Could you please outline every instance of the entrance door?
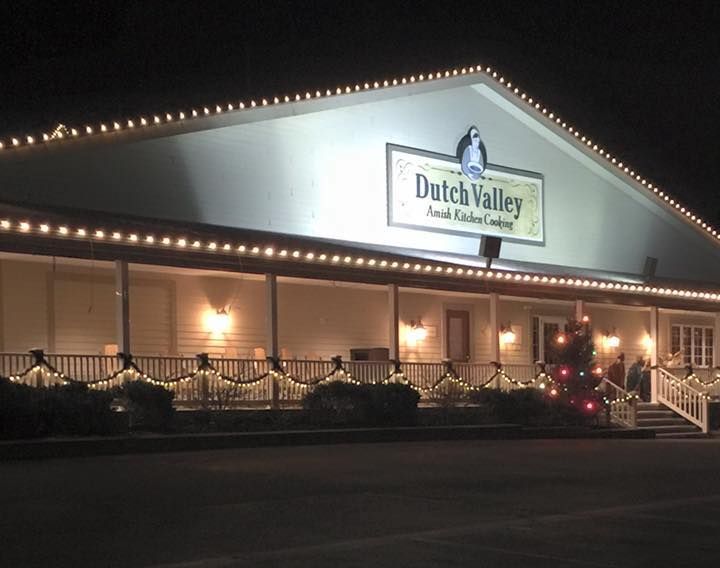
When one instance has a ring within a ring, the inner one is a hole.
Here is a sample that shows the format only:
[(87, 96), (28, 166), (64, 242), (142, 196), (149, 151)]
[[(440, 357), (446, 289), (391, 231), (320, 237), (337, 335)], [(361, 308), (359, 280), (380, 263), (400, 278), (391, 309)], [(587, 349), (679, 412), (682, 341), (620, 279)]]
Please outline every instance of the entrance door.
[(555, 363), (553, 361), (548, 360), (549, 355), (547, 347), (551, 345), (559, 331), (563, 329), (566, 322), (565, 318), (554, 316), (539, 316), (535, 318), (537, 339), (536, 345), (537, 351), (535, 355), (536, 359), (548, 363)]
[(446, 312), (446, 357), (454, 361), (468, 362), (470, 358), (470, 316), (469, 311), (448, 309)]

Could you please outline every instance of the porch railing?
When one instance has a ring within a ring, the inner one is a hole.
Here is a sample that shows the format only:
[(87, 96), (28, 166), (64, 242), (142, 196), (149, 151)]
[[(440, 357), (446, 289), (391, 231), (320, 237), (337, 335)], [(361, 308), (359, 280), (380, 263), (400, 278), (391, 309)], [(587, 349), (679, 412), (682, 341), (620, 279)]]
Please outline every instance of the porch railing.
[(708, 404), (709, 396), (693, 387), (687, 382), (675, 376), (667, 370), (658, 366), (657, 373), (657, 384), (658, 401), (686, 419), (701, 428), (703, 433), (707, 433), (709, 429)]
[(603, 391), (609, 413), (611, 422), (626, 427), (633, 428), (637, 426), (637, 405), (638, 399), (637, 395), (630, 393), (607, 379), (603, 378), (599, 386), (599, 390)]
[(78, 382), (99, 390), (108, 390), (128, 380), (140, 379), (163, 386), (175, 392), (175, 405), (181, 408), (203, 407), (218, 408), (270, 405), (275, 401), (282, 404), (298, 404), (309, 390), (318, 384), (332, 380), (342, 380), (359, 384), (372, 384), (394, 382), (406, 383), (417, 390), (423, 400), (432, 401), (489, 387), (509, 390), (544, 384), (544, 368), (533, 365), (513, 365), (441, 362), (437, 363), (415, 362), (400, 363), (391, 361), (345, 362), (338, 356), (329, 361), (266, 360), (210, 358), (206, 353), (193, 357), (109, 355), (46, 354), (40, 349), (26, 353), (0, 353), (0, 376), (9, 377), (16, 382), (39, 386)]
[(697, 390), (715, 399), (720, 397), (720, 367), (695, 367), (691, 365), (681, 367), (667, 367), (666, 370), (671, 374)]

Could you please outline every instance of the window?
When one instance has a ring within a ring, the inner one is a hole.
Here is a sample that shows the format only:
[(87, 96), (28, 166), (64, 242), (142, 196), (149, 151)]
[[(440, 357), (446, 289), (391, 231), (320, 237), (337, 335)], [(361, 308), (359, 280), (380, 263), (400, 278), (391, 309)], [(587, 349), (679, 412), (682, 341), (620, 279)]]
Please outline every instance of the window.
[(710, 367), (713, 365), (714, 337), (714, 329), (711, 327), (679, 325), (672, 325), (671, 334), (671, 348), (672, 354), (680, 352), (682, 357), (682, 364), (686, 365), (690, 364), (696, 367)]

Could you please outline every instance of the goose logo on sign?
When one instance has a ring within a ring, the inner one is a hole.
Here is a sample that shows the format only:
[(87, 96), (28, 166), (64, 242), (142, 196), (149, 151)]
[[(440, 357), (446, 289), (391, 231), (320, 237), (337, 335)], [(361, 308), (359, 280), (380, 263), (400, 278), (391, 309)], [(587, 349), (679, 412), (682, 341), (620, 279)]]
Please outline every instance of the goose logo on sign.
[(487, 154), (485, 146), (480, 137), (478, 127), (472, 126), (466, 135), (461, 138), (458, 144), (456, 154), (461, 166), (461, 170), (466, 177), (472, 181), (478, 181), (485, 170), (485, 166), (487, 163)]

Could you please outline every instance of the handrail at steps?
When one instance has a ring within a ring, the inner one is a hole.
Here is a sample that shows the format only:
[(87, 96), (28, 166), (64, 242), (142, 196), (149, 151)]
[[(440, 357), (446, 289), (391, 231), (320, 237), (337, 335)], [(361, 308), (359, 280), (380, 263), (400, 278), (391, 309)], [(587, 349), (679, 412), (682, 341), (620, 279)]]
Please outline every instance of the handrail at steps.
[(700, 428), (705, 435), (709, 430), (708, 396), (692, 387), (687, 383), (678, 378), (662, 367), (657, 368), (658, 401)]
[(606, 400), (609, 406), (611, 420), (627, 427), (633, 428), (637, 427), (637, 395), (628, 392), (603, 376), (600, 389), (604, 391)]

